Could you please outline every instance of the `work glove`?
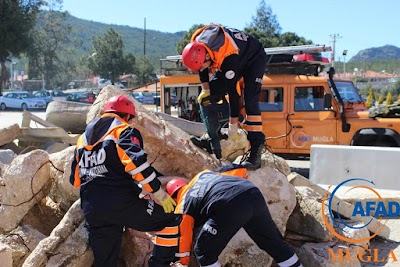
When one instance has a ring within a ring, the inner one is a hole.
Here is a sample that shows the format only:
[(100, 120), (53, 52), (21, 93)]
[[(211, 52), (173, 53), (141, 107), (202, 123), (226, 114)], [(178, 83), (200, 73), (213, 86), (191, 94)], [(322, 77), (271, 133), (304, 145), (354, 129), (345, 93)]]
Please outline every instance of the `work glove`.
[(158, 201), (163, 208), (165, 212), (166, 213), (170, 213), (174, 211), (175, 209), (176, 203), (161, 187), (158, 191), (153, 193), (153, 195)]
[(238, 127), (238, 123), (234, 123), (234, 124), (229, 123), (228, 134), (228, 138), (231, 140), (237, 140), (235, 139), (239, 138)]
[(202, 90), (197, 99), (199, 104), (203, 104), (202, 102), (204, 98), (208, 97), (209, 95), (210, 97), (210, 90), (208, 89), (202, 89)]

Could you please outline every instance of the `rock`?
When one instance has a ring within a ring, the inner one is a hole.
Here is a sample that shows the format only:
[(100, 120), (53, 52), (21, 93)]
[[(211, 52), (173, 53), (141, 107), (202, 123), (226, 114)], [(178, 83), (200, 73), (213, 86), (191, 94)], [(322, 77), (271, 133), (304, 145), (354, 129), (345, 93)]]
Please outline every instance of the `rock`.
[[(222, 153), (222, 158), (232, 162), (238, 157), (244, 155), (244, 154), (248, 149), (248, 144), (247, 135), (245, 131), (241, 129), (240, 128), (238, 132), (240, 137), (235, 140), (231, 140), (229, 139), (220, 141)], [(225, 133), (226, 128), (223, 128), (221, 131), (226, 134), (227, 134), (227, 130)]]
[(93, 259), (93, 255), (88, 246), (88, 236), (85, 228), (84, 227), (84, 220), (83, 213), (80, 206), (80, 200), (77, 200), (71, 207), (57, 226), (48, 237), (40, 241), (40, 242), (21, 266), (26, 267), (51, 266), (69, 266), (80, 267), (91, 266)]
[(0, 244), (4, 244), (9, 248), (8, 250), (12, 256), (12, 266), (21, 266), (24, 260), (28, 255), (37, 245), (45, 236), (41, 233), (28, 225), (23, 225), (6, 234), (0, 235)]
[(294, 209), (296, 205), (296, 195), (294, 187), (289, 183), (285, 175), (275, 168), (267, 167), (263, 167), (255, 171), (249, 171), (249, 175), (248, 179), (252, 182), (259, 188), (265, 199), (272, 217), (274, 221), (283, 236), (286, 229), (287, 220)]
[(4, 172), (2, 175), (4, 186), (0, 186), (0, 219), (0, 231), (8, 232), (16, 228), (20, 221), (31, 208), (44, 197), (48, 194), (49, 186), (51, 183), (49, 176), (50, 171), (49, 166), (49, 156), (45, 151), (39, 150), (36, 150), (16, 157), (10, 165), (6, 165)]
[[(296, 252), (300, 260), (304, 266), (311, 267), (340, 267), (344, 266), (349, 267), (361, 267), (360, 261), (359, 261), (355, 252), (349, 249), (349, 258), (351, 262), (344, 260), (346, 253), (346, 248), (339, 244), (335, 242), (329, 242), (327, 243), (307, 243), (300, 247)], [(335, 254), (334, 255), (330, 254), (330, 252)]]
[(7, 245), (0, 242), (0, 258), (1, 266), (4, 267), (13, 267), (12, 251), (11, 247)]
[(18, 124), (14, 124), (10, 126), (5, 128), (0, 129), (0, 146), (2, 146), (11, 142), (15, 139), (17, 139), (22, 133), (20, 128)]
[[(261, 160), (261, 167), (268, 167), (276, 169), (286, 176), (290, 174), (291, 172), (290, 166), (288, 164), (284, 159), (274, 154), (269, 151), (264, 151), (266, 152), (262, 153)], [(234, 160), (234, 163), (239, 164), (242, 160), (242, 156), (240, 156)]]
[[(321, 201), (322, 196), (317, 193), (308, 187), (298, 186), (295, 187), (296, 191), (296, 195), (297, 203), (296, 207), (288, 220), (287, 229), (292, 232), (310, 237), (315, 238), (317, 242), (324, 241), (322, 242), (332, 241), (333, 236), (327, 228), (322, 216)], [(331, 226), (333, 227), (333, 223), (330, 218), (327, 206), (325, 203), (326, 208), (325, 212), (325, 216)]]
[(50, 172), (50, 178), (54, 181), (53, 186), (49, 195), (57, 204), (59, 204), (61, 209), (66, 211), (79, 197), (79, 189), (74, 187), (70, 182), (69, 179), (71, 171), (71, 163), (73, 158), (75, 146), (71, 146), (61, 151), (56, 153), (50, 154), (49, 159), (51, 163)]
[(16, 154), (10, 149), (6, 149), (4, 150), (0, 150), (0, 162), (4, 164), (10, 164), (12, 161), (16, 156)]

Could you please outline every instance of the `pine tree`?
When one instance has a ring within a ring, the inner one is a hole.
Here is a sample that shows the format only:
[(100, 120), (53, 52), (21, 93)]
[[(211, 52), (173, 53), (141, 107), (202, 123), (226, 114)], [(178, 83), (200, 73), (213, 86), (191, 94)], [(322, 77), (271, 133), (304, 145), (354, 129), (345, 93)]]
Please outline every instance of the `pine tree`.
[(377, 101), (379, 105), (383, 103), (383, 96), (381, 95), (379, 95), (378, 100), (379, 101)]
[(393, 104), (393, 102), (392, 95), (389, 91), (386, 97), (386, 106), (388, 106), (392, 104)]
[(365, 104), (368, 109), (372, 107), (373, 106), (372, 101), (371, 95), (368, 95), (367, 99)]

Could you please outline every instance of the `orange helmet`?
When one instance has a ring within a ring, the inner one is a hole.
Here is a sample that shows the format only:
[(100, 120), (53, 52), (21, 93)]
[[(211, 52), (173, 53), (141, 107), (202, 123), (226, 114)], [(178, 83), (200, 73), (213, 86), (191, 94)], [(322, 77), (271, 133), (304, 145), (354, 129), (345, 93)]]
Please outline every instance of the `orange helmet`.
[(202, 66), (205, 60), (206, 56), (206, 49), (204, 45), (204, 44), (197, 42), (192, 42), (188, 44), (187, 44), (183, 50), (182, 55), (182, 60), (185, 66), (189, 69), (193, 71), (198, 71)]
[(173, 179), (169, 181), (166, 186), (166, 190), (169, 195), (172, 196), (181, 188), (187, 184), (186, 182), (180, 179)]
[(136, 113), (135, 108), (131, 100), (127, 97), (123, 95), (118, 95), (111, 97), (107, 102), (104, 109), (104, 113), (111, 112), (115, 112), (129, 114), (135, 116), (136, 116)]

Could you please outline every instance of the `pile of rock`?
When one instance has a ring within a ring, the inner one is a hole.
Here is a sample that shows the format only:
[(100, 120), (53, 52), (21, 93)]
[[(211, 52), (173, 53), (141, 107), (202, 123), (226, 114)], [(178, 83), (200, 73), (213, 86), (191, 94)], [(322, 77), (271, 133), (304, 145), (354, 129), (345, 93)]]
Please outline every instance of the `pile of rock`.
[[(18, 155), (9, 150), (0, 151), (0, 262), (2, 267), (21, 266), (27, 267), (50, 266), (68, 266), (81, 267), (92, 266), (93, 255), (88, 244), (83, 215), (80, 208), (79, 191), (69, 183), (70, 168), (74, 147), (71, 146), (54, 153), (39, 149)], [(280, 231), (293, 246), (305, 266), (343, 266), (341, 262), (329, 261), (328, 247), (336, 252), (343, 246), (350, 247), (354, 245), (342, 242), (332, 235), (322, 217), (321, 191), (306, 179), (291, 171), (285, 160), (266, 151), (262, 158), (262, 168), (249, 174), (249, 180), (259, 187), (264, 196), (274, 220)], [(158, 170), (166, 176), (178, 176), (190, 179), (201, 170), (217, 168), (222, 163), (189, 142), (189, 135), (165, 121), (153, 113), (141, 107), (132, 97), (138, 113), (136, 126), (142, 133), (149, 162)], [(235, 236), (223, 252), (220, 258), (221, 263), (226, 266), (271, 266), (273, 262), (270, 256), (258, 248), (242, 228)], [(124, 234), (120, 258), (121, 266), (146, 266), (148, 258), (153, 246), (151, 233), (142, 233), (129, 229)], [(87, 122), (100, 115), (105, 103), (111, 96), (123, 93), (117, 87), (109, 86), (103, 89), (87, 115)], [(243, 150), (248, 144), (244, 137), (236, 143), (222, 143), (223, 148), (231, 155)], [(18, 127), (0, 130), (0, 146), (12, 141), (17, 135)], [(370, 235), (369, 230), (353, 230), (353, 237), (364, 238)], [(356, 256), (353, 262), (345, 266), (361, 266)], [(190, 266), (197, 266), (194, 259)], [(334, 227), (333, 222), (329, 221), (329, 226)], [(368, 246), (368, 242), (362, 245)]]

